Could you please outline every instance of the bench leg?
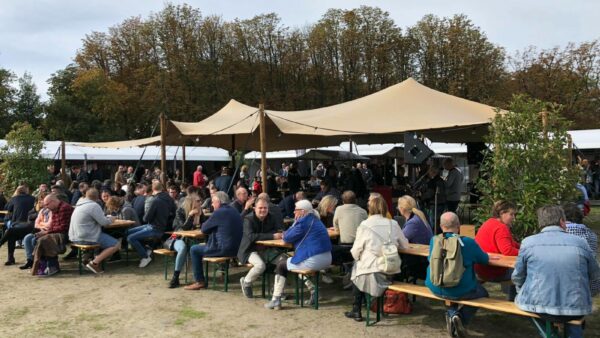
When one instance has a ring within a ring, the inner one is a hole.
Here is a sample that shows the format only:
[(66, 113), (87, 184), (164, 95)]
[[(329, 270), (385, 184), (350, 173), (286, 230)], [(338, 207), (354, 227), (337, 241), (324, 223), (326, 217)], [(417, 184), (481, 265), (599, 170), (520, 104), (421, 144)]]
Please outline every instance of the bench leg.
[(261, 286), (261, 292), (262, 298), (266, 298), (266, 283), (267, 273), (266, 268), (262, 275)]
[(315, 310), (318, 310), (319, 308), (319, 287), (320, 273), (318, 270), (315, 276), (316, 280), (314, 284), (315, 284), (315, 293), (314, 306)]
[(298, 279), (299, 279), (297, 274), (294, 274), (295, 278), (295, 304), (298, 305), (299, 305), (299, 283)]
[(303, 275), (299, 275), (300, 281), (300, 306), (303, 307), (304, 305), (304, 277)]
[(225, 268), (224, 289), (225, 292), (228, 292), (229, 273), (229, 261), (226, 261), (225, 264)]
[(205, 262), (205, 270), (204, 268), (205, 280), (206, 285), (208, 288), (209, 272), (209, 263), (207, 262)]
[(77, 248), (78, 266), (79, 275), (82, 275), (83, 271), (82, 262), (82, 250), (79, 248)]
[(185, 267), (185, 284), (189, 283), (188, 282), (188, 271), (189, 259), (188, 261), (189, 256), (190, 255), (186, 256)]

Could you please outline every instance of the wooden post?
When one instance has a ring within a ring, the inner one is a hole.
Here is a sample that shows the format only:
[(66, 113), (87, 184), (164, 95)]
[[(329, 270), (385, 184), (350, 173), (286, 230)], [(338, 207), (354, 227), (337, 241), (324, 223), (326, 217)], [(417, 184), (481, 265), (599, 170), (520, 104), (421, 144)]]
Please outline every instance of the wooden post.
[(548, 112), (544, 111), (543, 111), (539, 113), (541, 117), (543, 130), (544, 137), (547, 138), (548, 136)]
[(266, 138), (265, 119), (264, 104), (260, 103), (259, 106), (259, 120), (260, 126), (259, 124), (260, 139), (261, 161), (261, 175), (262, 191), (265, 192), (267, 191), (267, 174), (266, 151)]
[(160, 179), (164, 187), (166, 188), (166, 131), (167, 133), (166, 128), (167, 128), (166, 123), (166, 117), (164, 113), (160, 113), (160, 124), (161, 146), (161, 175)]
[(186, 148), (185, 144), (183, 145), (182, 146), (182, 170), (181, 168), (182, 183), (185, 182), (186, 182), (185, 168), (186, 162)]
[(63, 183), (67, 184), (67, 179), (66, 181), (67, 176), (66, 167), (66, 145), (64, 139), (61, 143), (61, 179), (63, 182)]

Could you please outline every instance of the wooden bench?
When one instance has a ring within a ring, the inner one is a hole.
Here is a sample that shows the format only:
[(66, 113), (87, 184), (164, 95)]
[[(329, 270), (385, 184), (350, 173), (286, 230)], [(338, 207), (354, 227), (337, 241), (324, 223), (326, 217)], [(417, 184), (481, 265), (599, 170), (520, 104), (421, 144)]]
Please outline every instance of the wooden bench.
[(459, 232), (461, 236), (465, 236), (474, 239), (476, 234), (475, 227), (474, 225), (461, 225), (460, 228)]
[[(82, 275), (83, 271), (82, 253), (85, 252), (92, 251), (92, 252), (98, 249), (100, 249), (100, 245), (98, 244), (83, 244), (71, 243), (71, 247), (77, 249), (78, 267), (79, 274)], [(104, 270), (104, 260), (102, 263), (102, 267)]]
[[(432, 293), (426, 286), (409, 284), (407, 283), (394, 283), (387, 288), (391, 290), (437, 300), (442, 301), (448, 306), (455, 304), (460, 304), (484, 309), (492, 311), (504, 313), (531, 318), (533, 320), (542, 318), (536, 314), (524, 311), (518, 308), (515, 303), (507, 300), (491, 298), (482, 298), (467, 300), (450, 300), (439, 297)], [(545, 330), (541, 329), (534, 320), (534, 323), (540, 332), (548, 337), (553, 337), (554, 335), (552, 331), (552, 324), (547, 320)], [(574, 320), (569, 322), (570, 324), (577, 325), (582, 325), (583, 320)]]
[(153, 250), (153, 254), (160, 255), (164, 257), (164, 277), (166, 281), (168, 278), (168, 266), (169, 260), (176, 256), (177, 252), (173, 250), (166, 249), (162, 248), (164, 249), (157, 249)]
[(203, 261), (205, 264), (205, 280), (208, 284), (209, 264), (214, 264), (213, 275), (213, 289), (216, 285), (216, 273), (218, 269), (219, 264), (224, 264), (225, 268), (224, 285), (224, 291), (226, 292), (228, 291), (229, 275), (229, 267), (232, 260), (237, 259), (233, 256), (227, 257), (203, 257)]
[[(299, 303), (302, 308), (304, 305), (304, 283), (299, 276), (304, 276), (308, 278), (313, 277), (314, 281), (315, 289), (314, 301), (313, 308), (318, 311), (319, 305), (318, 301), (319, 297), (319, 287), (320, 271), (318, 271), (307, 269), (293, 269), (289, 271), (295, 274), (295, 302), (297, 306)], [(300, 286), (300, 292), (298, 291)]]

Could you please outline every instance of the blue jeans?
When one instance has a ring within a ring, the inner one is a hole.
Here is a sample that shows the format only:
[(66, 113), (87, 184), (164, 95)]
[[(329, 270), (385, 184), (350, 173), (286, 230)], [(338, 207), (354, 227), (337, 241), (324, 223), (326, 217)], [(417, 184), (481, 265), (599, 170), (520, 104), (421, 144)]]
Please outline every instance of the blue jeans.
[(35, 234), (31, 233), (32, 234), (28, 234), (24, 237), (23, 242), (27, 259), (29, 260), (33, 260), (33, 251), (35, 247), (36, 242), (36, 238)]
[(177, 255), (175, 261), (175, 271), (181, 271), (182, 268), (185, 263), (187, 257), (188, 249), (186, 244), (183, 240), (179, 239), (175, 241), (174, 246), (175, 251), (177, 251)]
[[(447, 312), (447, 316), (451, 318), (455, 315), (459, 314), (464, 325), (466, 326), (476, 313), (478, 309), (477, 307), (452, 305), (448, 308)], [(443, 298), (453, 300), (465, 300), (489, 297), (487, 290), (478, 283), (476, 289), (458, 298), (449, 297), (441, 295), (437, 295)]]
[(147, 258), (147, 254), (145, 249), (141, 242), (142, 240), (150, 238), (160, 238), (164, 232), (153, 229), (152, 225), (148, 224), (129, 229), (126, 233), (127, 240), (136, 251), (141, 258)]
[(194, 278), (196, 282), (204, 282), (205, 280), (203, 270), (203, 258), (208, 250), (209, 251), (208, 247), (205, 245), (193, 245), (190, 249), (190, 254), (192, 263)]

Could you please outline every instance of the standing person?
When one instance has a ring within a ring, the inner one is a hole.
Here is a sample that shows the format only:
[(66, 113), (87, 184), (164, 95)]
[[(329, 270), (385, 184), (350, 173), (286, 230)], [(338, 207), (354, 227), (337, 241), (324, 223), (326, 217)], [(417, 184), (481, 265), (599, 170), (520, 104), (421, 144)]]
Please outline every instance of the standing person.
[[(474, 240), (468, 237), (459, 236), (460, 224), (458, 217), (454, 212), (447, 212), (441, 215), (440, 225), (443, 232), (442, 234), (432, 237), (430, 244), (429, 260), (430, 264), (427, 270), (427, 275), (425, 283), (432, 293), (439, 297), (452, 300), (464, 300), (488, 297), (488, 293), (477, 280), (474, 269), (474, 264), (488, 264), (489, 257), (477, 244)], [(458, 236), (459, 238), (459, 246), (462, 256), (464, 271), (457, 286), (449, 287), (434, 285), (431, 272), (432, 266), (432, 253), (435, 241), (440, 235), (447, 239)], [(478, 308), (469, 306), (453, 306), (448, 307), (446, 314), (446, 325), (448, 332), (451, 337), (457, 336), (462, 337), (466, 336), (466, 332), (465, 327), (474, 316)]]
[(198, 165), (195, 172), (193, 174), (193, 186), (203, 188), (206, 182), (206, 181), (205, 177), (202, 171), (203, 169), (204, 168), (200, 165)]
[(542, 207), (537, 210), (538, 225), (541, 229), (540, 233), (528, 237), (523, 240), (511, 279), (519, 291), (515, 300), (516, 305), (522, 310), (539, 314), (541, 318), (553, 321), (566, 323), (565, 329), (570, 337), (583, 337), (583, 327), (579, 325), (568, 324), (570, 320), (580, 319), (592, 312), (592, 295), (590, 289), (590, 281), (600, 279), (600, 269), (596, 260), (587, 243), (583, 238), (566, 233), (566, 222), (564, 212), (559, 206), (550, 205)]
[(58, 255), (66, 252), (67, 235), (72, 214), (74, 209), (70, 204), (60, 199), (57, 194), (52, 193), (44, 198), (44, 207), (48, 209), (52, 212), (51, 220), (47, 230), (41, 230), (35, 234), (37, 242), (33, 254), (34, 260), (32, 270), (32, 274), (50, 276), (59, 272), (60, 268), (58, 260)]
[(118, 183), (122, 184), (120, 185), (125, 185), (126, 183), (124, 176), (125, 169), (123, 165), (119, 165), (115, 174), (113, 182)]
[(102, 208), (95, 202), (98, 198), (98, 191), (92, 188), (87, 191), (85, 198), (81, 198), (77, 203), (71, 217), (69, 229), (69, 238), (73, 243), (89, 245), (90, 244), (99, 244), (101, 252), (92, 259), (85, 267), (96, 274), (103, 272), (100, 264), (104, 260), (120, 250), (120, 243), (114, 238), (107, 234), (102, 232), (102, 227), (111, 224), (112, 220), (104, 215)]
[(218, 190), (218, 191), (222, 191), (229, 195), (231, 194), (229, 193), (231, 186), (232, 178), (230, 174), (229, 168), (225, 167), (223, 167), (221, 171), (221, 175), (215, 179), (214, 183)]
[(238, 211), (229, 205), (229, 197), (224, 191), (218, 191), (211, 197), (214, 210), (213, 215), (202, 225), (201, 230), (204, 234), (209, 235), (205, 245), (195, 245), (190, 248), (190, 255), (192, 259), (193, 271), (195, 282), (185, 287), (186, 290), (198, 290), (206, 288), (206, 284), (203, 271), (203, 257), (236, 256), (238, 252), (242, 235), (242, 219)]
[(301, 177), (298, 171), (297, 164), (292, 162), (291, 164), (290, 162), (289, 168), (287, 174), (288, 183), (291, 195), (295, 193), (301, 189)]
[(245, 277), (240, 278), (240, 283), (244, 297), (253, 298), (252, 284), (266, 270), (266, 263), (265, 263), (267, 251), (259, 249), (254, 242), (261, 240), (282, 239), (282, 234), (278, 231), (282, 230), (281, 226), (269, 212), (269, 200), (259, 197), (255, 203), (254, 211), (244, 217), (243, 226), (243, 234), (237, 256), (240, 264), (244, 264), (251, 263), (252, 267)]
[[(511, 228), (515, 219), (516, 211), (516, 205), (509, 201), (500, 200), (495, 203), (492, 210), (492, 217), (483, 223), (475, 236), (475, 240), (482, 250), (487, 253), (500, 254), (507, 256), (516, 256), (519, 254), (520, 244), (515, 241), (511, 233)], [(513, 269), (476, 264), (475, 270), (479, 278), (484, 281), (495, 282), (510, 281), (513, 271)], [(516, 288), (512, 285), (506, 286), (502, 285), (502, 289), (508, 296), (508, 300), (513, 301), (516, 295)]]
[(136, 251), (141, 258), (139, 267), (144, 268), (153, 260), (151, 259), (152, 249), (145, 249), (141, 241), (150, 238), (160, 238), (169, 224), (169, 220), (175, 215), (176, 207), (174, 202), (170, 196), (165, 192), (162, 183), (155, 181), (152, 185), (153, 198), (148, 210), (145, 215), (144, 222), (147, 224), (130, 229), (126, 232), (127, 240)]
[(89, 183), (89, 180), (88, 173), (78, 165), (74, 165), (72, 168), (72, 173), (75, 175), (74, 180), (80, 183), (83, 182)]
[[(181, 206), (177, 209), (173, 227), (173, 231), (180, 231), (191, 230), (200, 227), (204, 218), (201, 207), (203, 201), (197, 193), (192, 193), (185, 197)], [(176, 239), (173, 245), (173, 249), (178, 253), (175, 260), (175, 267), (173, 275), (168, 287), (171, 288), (176, 288), (180, 286), (179, 275), (187, 259), (188, 252), (188, 248), (183, 238), (173, 235), (170, 237)]]
[[(355, 261), (352, 271), (352, 276), (354, 301), (352, 310), (344, 313), (347, 318), (351, 318), (357, 321), (362, 321), (362, 317), (361, 310), (365, 294), (368, 294), (374, 297), (380, 297), (391, 283), (390, 276), (380, 271), (377, 261), (381, 256), (384, 241), (388, 241), (400, 249), (408, 248), (408, 241), (403, 234), (397, 222), (386, 218), (388, 210), (386, 201), (381, 197), (376, 197), (369, 200), (368, 205), (369, 217), (361, 223), (357, 230), (356, 238), (352, 247), (351, 253)], [(394, 273), (400, 273), (399, 269)]]
[[(283, 235), (284, 242), (292, 244), (295, 248), (295, 252), (294, 256), (285, 260), (281, 260), (277, 265), (275, 271), (276, 272), (272, 299), (269, 303), (265, 304), (265, 308), (277, 310), (281, 309), (281, 296), (284, 289), (288, 271), (295, 269), (309, 269), (314, 271), (318, 271), (327, 268), (331, 263), (332, 258), (331, 253), (332, 248), (330, 239), (326, 229), (310, 202), (306, 200), (296, 201), (296, 208), (294, 213), (296, 221)], [(309, 302), (311, 304), (315, 301), (314, 286), (310, 280), (306, 278), (305, 283), (311, 294)]]
[(444, 169), (448, 171), (448, 174), (445, 179), (446, 207), (446, 211), (456, 212), (459, 204), (463, 187), (463, 175), (461, 171), (455, 166), (452, 158), (446, 158), (443, 162)]

